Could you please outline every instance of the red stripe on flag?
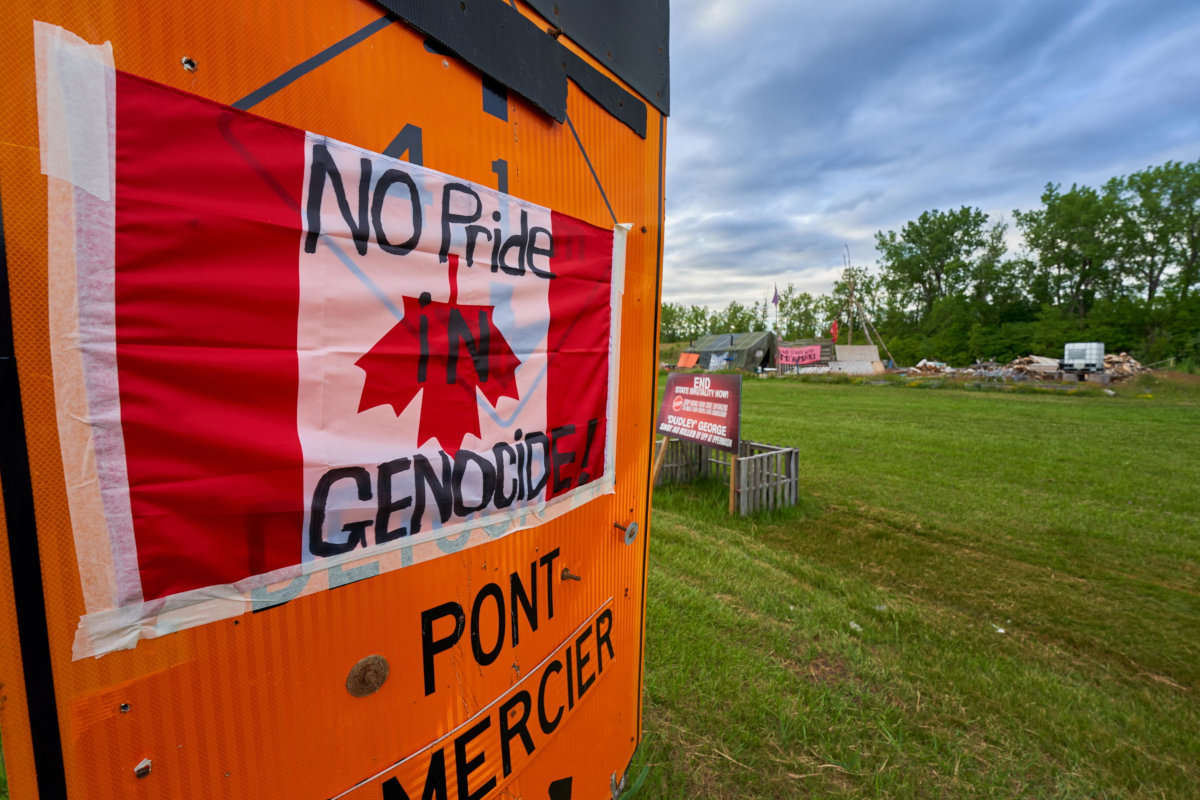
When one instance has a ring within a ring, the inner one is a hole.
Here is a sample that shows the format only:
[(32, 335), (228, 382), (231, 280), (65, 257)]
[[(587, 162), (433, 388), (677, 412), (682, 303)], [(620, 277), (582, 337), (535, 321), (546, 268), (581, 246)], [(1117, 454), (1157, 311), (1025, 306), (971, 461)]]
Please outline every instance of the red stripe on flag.
[(551, 436), (556, 466), (547, 487), (548, 499), (596, 479), (603, 475), (609, 376), (609, 354), (613, 237), (612, 232), (552, 211), (554, 247), (551, 270), (556, 276), (550, 283), (549, 363), (547, 381), (547, 434)]
[(210, 585), (224, 584), (299, 563), (302, 544), (302, 454), (296, 429), (298, 268), (300, 215), (305, 133), (118, 72), (117, 91), (115, 257), (116, 336), (122, 424), (126, 451), (132, 515), (143, 594), (147, 600)]

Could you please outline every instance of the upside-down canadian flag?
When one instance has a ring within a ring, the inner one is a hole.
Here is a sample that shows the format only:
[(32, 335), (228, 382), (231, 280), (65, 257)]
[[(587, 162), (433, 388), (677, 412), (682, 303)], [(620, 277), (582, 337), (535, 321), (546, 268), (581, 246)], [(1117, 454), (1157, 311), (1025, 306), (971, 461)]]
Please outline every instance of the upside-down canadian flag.
[[(613, 353), (624, 230), (617, 233), (473, 184), (113, 71), (109, 76), (111, 185), (108, 199), (72, 184), (75, 303), (52, 310), (70, 336), (60, 342), (55, 381), (65, 405), (71, 392), (68, 358), (76, 340), (87, 414), (59, 413), (64, 442), (86, 435), (94, 461), (114, 584), (113, 606), (140, 606), (214, 586), (244, 590), (348, 560), (473, 528), (495, 536), (533, 525), (612, 488)], [(88, 481), (67, 481), (74, 520), (87, 505)], [(81, 552), (97, 550), (77, 529)], [(64, 465), (80, 456), (64, 443)]]

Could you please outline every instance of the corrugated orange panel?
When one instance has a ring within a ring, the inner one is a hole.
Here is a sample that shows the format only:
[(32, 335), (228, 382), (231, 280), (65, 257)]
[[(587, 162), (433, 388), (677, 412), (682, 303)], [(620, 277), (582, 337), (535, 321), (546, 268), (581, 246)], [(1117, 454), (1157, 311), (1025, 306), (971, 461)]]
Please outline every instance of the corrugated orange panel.
[[(325, 798), (337, 796), (446, 734), (450, 759), (457, 730), (536, 678), (556, 652), (594, 653), (596, 634), (579, 639), (601, 608), (611, 611), (611, 655), (552, 737), (539, 737), (523, 771), (495, 788), (496, 795), (546, 797), (550, 783), (570, 776), (577, 797), (609, 797), (609, 779), (628, 762), (639, 736), (647, 527), (647, 479), (652, 433), (661, 236), (663, 119), (650, 107), (647, 139), (642, 139), (570, 84), (567, 109), (575, 134), (509, 93), (507, 121), (483, 112), (480, 75), (462, 62), (428, 51), (416, 31), (395, 22), (250, 109), (256, 114), (381, 152), (406, 125), (418, 127), (425, 166), (485, 185), (498, 186), (494, 162), (507, 163), (508, 193), (608, 228), (615, 221), (631, 223), (621, 322), (616, 491), (534, 530), (252, 614), (174, 633), (98, 659), (72, 662), (71, 647), (83, 603), (62, 475), (47, 331), (45, 178), (39, 173), (31, 20), (57, 24), (91, 42), (112, 41), (116, 68), (228, 104), (382, 16), (366, 2), (217, 3), (170, 6), (139, 0), (82, 3), (16, 1), (0, 34), (4, 113), (0, 118), (0, 177), (17, 343), (67, 784), (72, 798)], [(545, 569), (539, 560), (557, 548), (554, 572), (565, 566), (583, 580), (554, 582), (555, 613), (487, 668), (476, 664), (464, 639), (437, 667), (454, 673), (453, 689), (426, 696), (421, 690), (420, 611), (451, 599), (467, 607), (488, 582), (504, 587), (510, 573)], [(18, 665), (10, 652), (1, 655), (5, 749), (15, 797), (33, 797), (31, 756)], [(347, 672), (371, 653), (388, 658), (392, 675), (377, 694), (353, 699), (344, 688)], [(6, 561), (0, 559), (0, 601), (12, 595)], [(638, 541), (626, 546), (617, 523), (640, 525)], [(151, 775), (138, 780), (133, 767), (145, 757), (154, 761)], [(0, 629), (10, 643), (11, 603), (0, 614)], [(378, 782), (352, 795), (380, 798)], [(184, 56), (196, 61), (194, 73), (181, 67)]]
[(0, 502), (0, 566), (0, 729), (3, 733), (1, 758), (5, 759), (10, 796), (15, 798), (36, 796), (32, 745), (14, 597), (11, 566), (8, 556), (7, 521), (4, 505)]

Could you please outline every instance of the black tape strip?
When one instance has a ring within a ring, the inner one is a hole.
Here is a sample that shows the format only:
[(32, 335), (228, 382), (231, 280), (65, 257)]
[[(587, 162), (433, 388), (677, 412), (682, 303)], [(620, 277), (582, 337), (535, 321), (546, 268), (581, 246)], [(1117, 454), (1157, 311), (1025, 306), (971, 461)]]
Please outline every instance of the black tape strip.
[(36, 519), (15, 349), (2, 203), (0, 199), (0, 443), (0, 471), (19, 638), (39, 796), (45, 800), (55, 800), (66, 797), (65, 773), (55, 693), (36, 526)]
[[(644, 139), (646, 135), (647, 116), (646, 105), (640, 98), (624, 89), (569, 49), (555, 42), (556, 56), (565, 76), (571, 79), (587, 94), (609, 113), (624, 123)], [(507, 120), (506, 98), (501, 98), (501, 105), (489, 106), (489, 90), (496, 93), (508, 87), (484, 73), (484, 110), (502, 119)], [(455, 53), (444, 45), (431, 38), (427, 38), (424, 44), (426, 51), (447, 57), (457, 57)]]
[(664, 114), (669, 114), (669, 0), (526, 0), (539, 14), (620, 78)]
[(572, 51), (559, 44), (564, 71), (580, 88), (608, 112), (632, 129), (642, 138), (646, 138), (647, 124), (647, 109), (645, 103), (597, 70)]
[(371, 23), (273, 79), (263, 86), (231, 104), (234, 109), (247, 110), (273, 95), (308, 73), (316, 69), (389, 25), (396, 19), (392, 16), (387, 15)]
[(565, 121), (567, 88), (559, 57), (560, 44), (506, 3), (475, 0), (468, 2), (422, 2), (418, 0), (376, 0), (376, 4), (391, 12), (422, 33), (432, 38), (479, 71), (521, 95), (559, 122)]

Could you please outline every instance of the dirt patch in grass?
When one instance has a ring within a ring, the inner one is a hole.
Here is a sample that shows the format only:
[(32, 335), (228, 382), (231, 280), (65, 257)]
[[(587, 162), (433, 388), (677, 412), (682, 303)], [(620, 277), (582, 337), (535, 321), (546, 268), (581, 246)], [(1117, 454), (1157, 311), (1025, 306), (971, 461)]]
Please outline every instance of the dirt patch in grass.
[(819, 655), (808, 662), (806, 669), (807, 676), (812, 683), (823, 685), (831, 685), (843, 683), (851, 679), (853, 674), (847, 661), (840, 657), (829, 655)]

